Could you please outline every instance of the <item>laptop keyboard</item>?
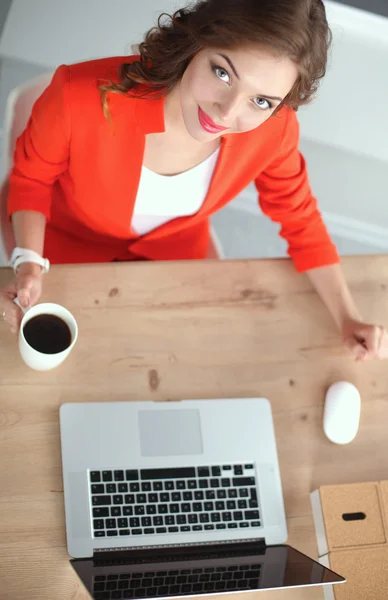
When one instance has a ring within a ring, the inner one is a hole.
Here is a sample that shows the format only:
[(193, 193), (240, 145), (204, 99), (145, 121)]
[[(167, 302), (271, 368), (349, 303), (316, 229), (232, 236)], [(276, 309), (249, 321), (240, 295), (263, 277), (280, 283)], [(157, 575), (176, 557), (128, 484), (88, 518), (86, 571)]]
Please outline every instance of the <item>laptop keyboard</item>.
[(152, 572), (121, 574), (100, 575), (94, 576), (93, 589), (93, 595), (96, 600), (125, 599), (202, 594), (214, 592), (223, 593), (241, 590), (255, 590), (259, 589), (261, 565), (256, 563), (252, 565), (210, 567), (202, 568)]
[(89, 470), (90, 497), (93, 522), (94, 538), (145, 535), (157, 535), (232, 529), (259, 528), (261, 524), (256, 484), (254, 464), (132, 470)]

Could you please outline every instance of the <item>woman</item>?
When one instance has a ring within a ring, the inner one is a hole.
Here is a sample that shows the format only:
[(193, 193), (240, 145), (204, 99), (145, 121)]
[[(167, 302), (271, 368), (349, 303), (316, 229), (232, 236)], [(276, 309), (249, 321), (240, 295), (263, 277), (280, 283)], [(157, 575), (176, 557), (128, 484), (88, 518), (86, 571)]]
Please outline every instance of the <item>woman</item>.
[(53, 263), (206, 258), (209, 242), (209, 216), (233, 198), (252, 181), (256, 183), (263, 212), (281, 224), (281, 234), (288, 242), (288, 252), (299, 272), (306, 272), (334, 318), (345, 342), (358, 360), (387, 355), (385, 328), (363, 323), (344, 280), (337, 253), (325, 228), (310, 189), (304, 161), (298, 151), (298, 125), (294, 111), (311, 100), (325, 71), (330, 35), (322, 0), (208, 0), (159, 19), (158, 27), (149, 32), (140, 47), (140, 56), (111, 58), (58, 68), (51, 83), (35, 105), (27, 127), (17, 143), (8, 201), (17, 247), (11, 259), (16, 273), (14, 281), (3, 290), (1, 310), (12, 330), (16, 332), (22, 314), (12, 301), (17, 296), (23, 307), (36, 303), (42, 291), (43, 253)]

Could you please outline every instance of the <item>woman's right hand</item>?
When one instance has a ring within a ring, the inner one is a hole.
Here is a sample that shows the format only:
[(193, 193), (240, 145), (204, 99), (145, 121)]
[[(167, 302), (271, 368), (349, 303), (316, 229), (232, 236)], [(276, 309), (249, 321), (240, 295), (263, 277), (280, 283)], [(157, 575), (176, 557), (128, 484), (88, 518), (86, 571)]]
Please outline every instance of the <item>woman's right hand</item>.
[(14, 299), (17, 297), (22, 307), (27, 308), (32, 306), (37, 303), (41, 295), (43, 274), (41, 266), (37, 264), (25, 262), (20, 265), (13, 279), (10, 283), (0, 290), (0, 319), (2, 314), (12, 333), (17, 333), (19, 329), (23, 314), (19, 307), (14, 303)]

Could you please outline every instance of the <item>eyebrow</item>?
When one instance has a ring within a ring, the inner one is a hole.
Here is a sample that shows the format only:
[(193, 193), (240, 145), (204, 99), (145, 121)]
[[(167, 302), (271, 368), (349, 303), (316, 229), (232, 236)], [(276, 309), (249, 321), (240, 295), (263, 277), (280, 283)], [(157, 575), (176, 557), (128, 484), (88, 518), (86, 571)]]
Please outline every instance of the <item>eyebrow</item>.
[[(232, 62), (228, 56), (224, 54), (220, 53), (219, 52), (219, 56), (221, 56), (229, 65), (237, 79), (240, 80), (240, 78)], [(273, 100), (277, 100), (282, 103), (283, 99), (283, 98), (268, 95), (264, 94), (259, 94), (258, 96), (265, 98), (267, 98)]]

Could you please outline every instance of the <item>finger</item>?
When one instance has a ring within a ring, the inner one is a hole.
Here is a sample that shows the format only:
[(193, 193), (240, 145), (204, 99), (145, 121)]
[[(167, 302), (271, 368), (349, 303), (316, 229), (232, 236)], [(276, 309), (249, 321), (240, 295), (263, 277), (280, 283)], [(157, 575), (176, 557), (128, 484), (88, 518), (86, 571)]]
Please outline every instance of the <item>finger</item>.
[(16, 306), (13, 301), (3, 296), (2, 301), (1, 313), (4, 315), (4, 320), (8, 326), (12, 333), (16, 333), (19, 329), (23, 314), (19, 307)]
[(34, 277), (28, 276), (22, 276), (17, 278), (16, 285), (17, 296), (21, 306), (25, 308), (29, 306), (31, 298), (31, 294), (35, 281)]
[(388, 358), (388, 334), (386, 330), (383, 326), (380, 326), (379, 329), (380, 330), (379, 345), (377, 354), (377, 358), (381, 359)]
[(345, 342), (346, 345), (355, 357), (357, 361), (365, 361), (368, 357), (368, 351), (366, 347), (361, 343), (353, 336), (346, 339)]

